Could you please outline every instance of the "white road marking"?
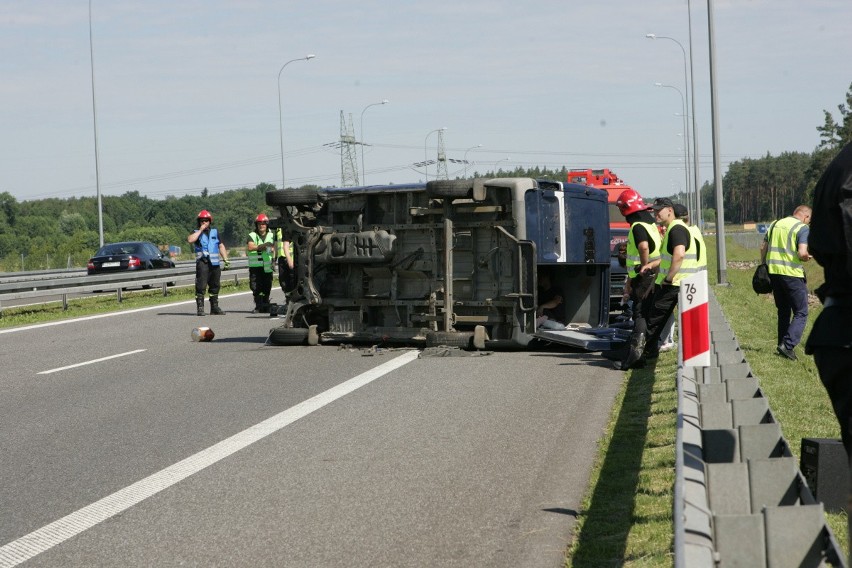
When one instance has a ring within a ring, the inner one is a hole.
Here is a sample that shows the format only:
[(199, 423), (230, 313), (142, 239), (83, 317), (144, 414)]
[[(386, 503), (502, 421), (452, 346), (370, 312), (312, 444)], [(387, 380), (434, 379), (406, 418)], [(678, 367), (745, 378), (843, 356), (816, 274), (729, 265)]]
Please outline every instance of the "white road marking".
[(0, 568), (11, 568), (59, 544), (162, 491), (264, 438), (342, 397), (397, 369), (417, 358), (419, 352), (414, 350), (405, 353), (372, 369), (296, 405), (185, 459), (28, 534), (0, 547)]
[(104, 357), (84, 362), (74, 364), (62, 367), (44, 371), (37, 373), (38, 375), (48, 374), (69, 369), (74, 368), (121, 357), (146, 351), (146, 349), (138, 349), (136, 350), (127, 352)]

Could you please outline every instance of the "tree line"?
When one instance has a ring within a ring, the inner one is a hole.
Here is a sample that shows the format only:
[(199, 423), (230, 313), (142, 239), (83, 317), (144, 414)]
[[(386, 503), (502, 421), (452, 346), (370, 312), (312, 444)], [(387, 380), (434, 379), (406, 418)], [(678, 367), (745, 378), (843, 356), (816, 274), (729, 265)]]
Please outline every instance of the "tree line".
[[(851, 83), (844, 103), (838, 105), (840, 119), (836, 120), (831, 112), (824, 110), (824, 123), (816, 128), (820, 136), (820, 143), (812, 153), (784, 152), (777, 156), (767, 155), (757, 159), (745, 159), (731, 163), (723, 179), (723, 191), (724, 215), (726, 223), (739, 224), (749, 222), (770, 221), (790, 215), (798, 204), (811, 204), (815, 185), (828, 164), (847, 143), (852, 142), (852, 85)], [(704, 211), (715, 214), (715, 189), (710, 182), (704, 184), (701, 191), (701, 203)], [(705, 215), (705, 220), (712, 217)]]
[[(757, 159), (745, 159), (731, 163), (723, 179), (723, 196), (726, 223), (738, 224), (753, 221), (768, 221), (789, 215), (797, 205), (811, 203), (814, 186), (827, 165), (845, 144), (852, 141), (852, 83), (844, 103), (839, 105), (840, 120), (824, 109), (824, 123), (816, 128), (820, 136), (819, 146), (812, 153), (784, 152), (778, 156), (767, 155)], [(177, 245), (187, 249), (186, 236), (193, 229), (199, 210), (209, 210), (224, 242), (230, 247), (244, 245), (257, 213), (270, 210), (265, 203), (265, 193), (276, 188), (271, 184), (263, 183), (254, 187), (209, 194), (206, 189), (198, 195), (172, 196), (157, 201), (133, 191), (119, 196), (102, 196), (104, 241), (147, 240), (160, 246)], [(0, 271), (32, 270), (83, 265), (99, 246), (97, 197), (53, 198), (19, 202), (6, 191), (0, 195)], [(565, 181), (568, 171), (566, 167), (553, 169), (537, 167), (472, 173), (476, 177), (527, 177)], [(699, 192), (705, 220), (715, 217), (715, 188), (713, 182), (705, 182)]]

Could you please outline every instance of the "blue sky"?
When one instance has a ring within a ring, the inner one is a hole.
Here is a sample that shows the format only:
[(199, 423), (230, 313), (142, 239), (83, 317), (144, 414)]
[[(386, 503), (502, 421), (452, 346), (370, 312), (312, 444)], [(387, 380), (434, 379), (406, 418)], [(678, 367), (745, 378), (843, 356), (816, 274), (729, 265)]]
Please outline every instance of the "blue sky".
[[(315, 53), (316, 59), (291, 63), (280, 74), (286, 185), (340, 185), (341, 153), (329, 145), (340, 138), (340, 112), (352, 117), (356, 138), (369, 144), (364, 155), (367, 183), (423, 181), (425, 172), (412, 164), (435, 156), (438, 136), (430, 131), (443, 127), (448, 158), (471, 160), (468, 172), (522, 166), (609, 167), (647, 196), (668, 195), (684, 187), (681, 98), (674, 89), (654, 87), (656, 82), (675, 86), (686, 94), (683, 53), (674, 41), (646, 39), (647, 32), (675, 38), (689, 51), (686, 0), (560, 0), (431, 2), (223, 0), (145, 1), (91, 0), (101, 192), (110, 196), (133, 190), (155, 198), (281, 182), (277, 76), (284, 62)], [(847, 0), (714, 0), (714, 12), (720, 151), (723, 167), (737, 159), (791, 151), (811, 152), (816, 146), (824, 109), (836, 114), (852, 81), (851, 3)], [(0, 0), (0, 188), (21, 200), (96, 194), (88, 0)], [(701, 181), (712, 178), (707, 1), (691, 0), (697, 132)], [(463, 166), (450, 164), (450, 177), (463, 174)], [(390, 103), (363, 109), (386, 98)]]

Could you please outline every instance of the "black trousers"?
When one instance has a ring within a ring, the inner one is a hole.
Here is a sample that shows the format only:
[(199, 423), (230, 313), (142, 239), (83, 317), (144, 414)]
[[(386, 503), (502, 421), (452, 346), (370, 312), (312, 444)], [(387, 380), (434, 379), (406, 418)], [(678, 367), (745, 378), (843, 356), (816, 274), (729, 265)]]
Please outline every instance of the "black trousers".
[(658, 352), (658, 347), (661, 334), (666, 323), (677, 306), (680, 287), (671, 285), (662, 284), (656, 287), (652, 302), (651, 310), (647, 322), (647, 335), (645, 352), (646, 356), (655, 356)]
[(279, 256), (277, 261), (278, 265), (278, 274), (279, 284), (282, 290), (286, 293), (294, 290), (296, 286), (295, 275), (295, 269), (290, 269), (284, 256)]
[(273, 276), (272, 272), (266, 272), (262, 266), (260, 267), (250, 267), (249, 272), (250, 288), (254, 297), (255, 305), (259, 307), (264, 304), (268, 304), (273, 281)]
[(196, 263), (196, 270), (195, 287), (196, 295), (204, 296), (206, 288), (211, 296), (218, 296), (220, 288), (221, 272), (221, 265), (217, 266), (213, 266), (208, 262), (200, 258)]
[(848, 456), (852, 456), (852, 349), (839, 347), (813, 347), (813, 354), (820, 378), (829, 396), (836, 417), (841, 430), (841, 437)]

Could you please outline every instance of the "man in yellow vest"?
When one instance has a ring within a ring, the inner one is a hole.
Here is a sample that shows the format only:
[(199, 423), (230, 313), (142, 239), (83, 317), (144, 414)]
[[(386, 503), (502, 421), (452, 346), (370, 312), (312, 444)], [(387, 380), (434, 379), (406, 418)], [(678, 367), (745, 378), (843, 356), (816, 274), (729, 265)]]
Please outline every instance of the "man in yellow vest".
[(251, 232), (247, 243), (250, 288), (253, 294), (255, 306), (253, 313), (262, 313), (270, 311), (269, 300), (271, 292), (273, 277), (272, 259), (274, 250), (274, 240), (272, 232), (268, 230), (269, 218), (262, 213), (255, 218), (255, 231)]
[(650, 314), (651, 301), (656, 275), (656, 267), (650, 264), (660, 258), (661, 239), (651, 206), (646, 204), (635, 190), (628, 189), (619, 194), (616, 205), (631, 227), (627, 237), (625, 266), (628, 272), (628, 279), (625, 285), (625, 290), (629, 295), (633, 305), (634, 324), (624, 359), (613, 364), (616, 369), (628, 369), (640, 358), (644, 350), (646, 339), (647, 319)]
[(647, 338), (643, 355), (634, 366), (642, 367), (647, 359), (657, 358), (659, 351), (659, 342), (663, 328), (677, 306), (680, 282), (685, 277), (698, 271), (697, 262), (686, 258), (687, 253), (695, 247), (692, 245), (693, 237), (685, 223), (677, 218), (674, 209), (675, 205), (669, 198), (657, 198), (653, 203), (656, 222), (667, 228), (660, 247), (660, 258), (649, 264), (658, 266), (659, 270), (650, 314), (648, 320)]
[(812, 211), (810, 207), (800, 204), (790, 216), (776, 221), (771, 224), (761, 248), (761, 262), (766, 262), (768, 269), (778, 316), (776, 353), (791, 360), (798, 360), (794, 348), (800, 343), (808, 315), (808, 292), (802, 263), (811, 259), (808, 249), (809, 226)]

